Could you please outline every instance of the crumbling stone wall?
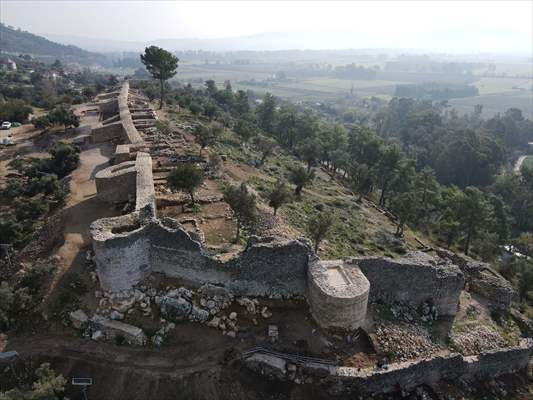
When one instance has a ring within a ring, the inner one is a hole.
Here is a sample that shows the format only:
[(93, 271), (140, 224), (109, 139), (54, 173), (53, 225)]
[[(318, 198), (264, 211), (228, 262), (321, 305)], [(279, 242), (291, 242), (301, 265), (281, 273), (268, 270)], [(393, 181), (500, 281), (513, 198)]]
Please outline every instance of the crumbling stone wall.
[(110, 203), (129, 201), (127, 200), (135, 196), (136, 190), (137, 175), (136, 162), (134, 161), (130, 161), (108, 167), (98, 172), (95, 176), (95, 181), (98, 197)]
[(221, 264), (207, 255), (199, 242), (195, 241), (183, 227), (175, 220), (168, 218), (152, 222), (149, 231), (149, 240), (151, 244), (150, 251), (150, 260), (153, 271), (163, 273), (168, 276), (181, 278), (190, 285), (195, 286), (200, 286), (204, 283), (227, 284), (231, 279), (230, 272), (223, 268)]
[[(116, 96), (116, 98), (100, 104), (99, 106), (102, 119), (106, 121), (106, 125), (93, 129), (92, 133), (94, 142), (101, 142), (116, 139), (120, 139), (126, 144), (140, 145), (144, 142), (142, 137), (139, 133), (135, 126), (128, 105), (129, 83), (126, 79), (122, 84), (118, 95), (114, 93), (109, 94), (109, 97)], [(120, 122), (112, 123), (108, 123), (118, 116)]]
[[(328, 365), (315, 362), (304, 362), (300, 368), (304, 374), (313, 377), (317, 383), (326, 386), (332, 395), (345, 395), (368, 393), (387, 393), (395, 391), (399, 387), (406, 390), (411, 390), (420, 385), (432, 385), (444, 380), (451, 380), (462, 379), (468, 381), (477, 380), (489, 377), (494, 377), (519, 371), (527, 368), (533, 349), (531, 339), (525, 339), (517, 346), (484, 352), (476, 356), (465, 357), (458, 354), (452, 354), (415, 361), (389, 364), (386, 369), (377, 369), (369, 368), (361, 369)], [(252, 370), (259, 373), (267, 371), (269, 378), (279, 380), (287, 380), (289, 373), (285, 360), (280, 356), (269, 354), (254, 354), (244, 359), (245, 365)]]
[(409, 304), (416, 308), (421, 307), (428, 299), (437, 308), (439, 315), (447, 315), (451, 316), (456, 315), (460, 293), (464, 286), (464, 275), (458, 267), (449, 262), (442, 261), (421, 252), (412, 252), (400, 259), (394, 259), (382, 257), (355, 258), (348, 261), (346, 265), (352, 264), (354, 266), (359, 267), (370, 283), (370, 301), (382, 301), (386, 303), (399, 302)]
[(97, 143), (105, 142), (113, 140), (118, 139), (123, 136), (124, 132), (124, 128), (120, 122), (119, 122), (92, 129), (92, 142)]
[(156, 213), (155, 196), (155, 190), (152, 171), (152, 159), (148, 153), (138, 152), (136, 157), (135, 168), (137, 173), (136, 178), (136, 188), (135, 192), (136, 200), (136, 211), (144, 210), (144, 212), (155, 218)]
[(452, 380), (460, 378), (467, 381), (492, 377), (515, 372), (527, 368), (532, 351), (532, 344), (527, 340), (523, 340), (519, 346), (483, 352), (477, 356), (465, 357), (458, 354), (451, 354), (447, 356), (439, 356), (426, 360), (389, 365), (387, 370), (374, 371), (362, 376), (353, 368), (338, 368), (336, 374), (338, 378), (336, 390), (344, 392), (360, 391), (379, 392), (393, 392), (398, 385), (403, 388), (409, 390), (423, 384), (430, 385), (443, 380)]
[(270, 296), (278, 298), (296, 295), (305, 296), (308, 264), (309, 256), (313, 254), (309, 243), (304, 239), (292, 240), (270, 237), (261, 237), (253, 236), (249, 240), (245, 249), (238, 257), (228, 263), (227, 267), (232, 273), (231, 287), (238, 293), (245, 293), (249, 295), (255, 295)]
[(113, 161), (114, 164), (119, 164), (123, 162), (130, 161), (130, 145), (126, 144), (122, 144), (124, 145), (117, 145)]
[(118, 110), (120, 117), (120, 119), (124, 129), (124, 142), (128, 144), (139, 144), (143, 143), (143, 139), (137, 130), (134, 124), (129, 108), (128, 103), (129, 87), (129, 83), (126, 79), (122, 85), (118, 98)]
[(108, 96), (109, 100), (108, 101), (99, 103), (99, 110), (101, 117), (102, 120), (106, 120), (115, 115), (119, 113), (119, 109), (118, 98), (112, 98), (116, 96), (116, 94), (111, 92)]
[(98, 273), (102, 287), (108, 291), (117, 291), (129, 289), (141, 282), (150, 272), (161, 272), (168, 276), (180, 278), (192, 286), (200, 286), (206, 283), (221, 284), (229, 288), (236, 294), (243, 295), (283, 297), (296, 296), (305, 296), (307, 265), (310, 249), (308, 243), (293, 240), (266, 238), (252, 238), (244, 251), (232, 259), (224, 263), (208, 255), (199, 242), (194, 239), (178, 222), (170, 218), (158, 219), (143, 219), (140, 213), (134, 213), (126, 216), (98, 220), (91, 225), (91, 234)]
[(499, 309), (509, 310), (512, 302), (517, 296), (515, 291), (510, 282), (493, 269), (491, 268), (489, 264), (473, 260), (466, 257), (462, 257), (450, 251), (438, 248), (437, 253), (440, 257), (451, 261), (461, 269), (465, 276), (466, 283), (469, 290), (482, 296), (488, 299), (494, 308)]

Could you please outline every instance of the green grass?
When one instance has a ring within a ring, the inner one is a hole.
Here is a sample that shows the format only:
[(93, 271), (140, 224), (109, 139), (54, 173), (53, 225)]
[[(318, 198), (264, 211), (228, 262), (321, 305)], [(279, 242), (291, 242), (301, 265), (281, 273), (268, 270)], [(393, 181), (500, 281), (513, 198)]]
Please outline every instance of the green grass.
[[(333, 259), (363, 255), (385, 255), (394, 257), (401, 253), (397, 246), (391, 246), (386, 243), (377, 243), (374, 230), (369, 230), (366, 219), (362, 217), (360, 205), (355, 202), (355, 198), (342, 186), (328, 177), (325, 173), (318, 171), (317, 176), (312, 184), (304, 189), (300, 199), (294, 198), (292, 202), (282, 206), (282, 212), (285, 219), (288, 224), (305, 235), (309, 218), (320, 211), (334, 214), (337, 222), (327, 235), (325, 241), (321, 246), (324, 250), (320, 252), (320, 256), (327, 259)], [(258, 174), (250, 177), (246, 182), (255, 188), (265, 203), (267, 200), (267, 195), (279, 177), (287, 178), (288, 172), (295, 164), (295, 159), (284, 151), (268, 159), (266, 163), (258, 170)]]
[[(405, 253), (405, 245), (400, 245), (389, 239), (395, 231), (394, 224), (374, 209), (360, 206), (349, 190), (336, 181), (331, 179), (326, 173), (316, 167), (316, 178), (312, 184), (304, 188), (300, 199), (295, 199), (290, 203), (282, 206), (281, 212), (287, 224), (306, 236), (307, 222), (311, 216), (320, 211), (335, 214), (337, 223), (328, 234), (325, 242), (320, 246), (324, 249), (319, 255), (326, 259), (332, 259), (362, 255), (383, 255), (391, 257), (396, 257)], [(268, 203), (268, 194), (272, 189), (277, 179), (282, 178), (288, 180), (289, 172), (298, 162), (289, 152), (281, 150), (274, 154), (245, 181), (256, 190), (263, 203)], [(218, 153), (227, 155), (228, 159), (241, 164), (248, 164), (252, 161), (260, 159), (260, 154), (254, 150), (252, 145), (244, 151), (236, 134), (230, 130), (226, 130), (213, 149)], [(413, 247), (412, 232), (407, 231), (405, 240)], [(417, 233), (418, 237), (426, 238)]]

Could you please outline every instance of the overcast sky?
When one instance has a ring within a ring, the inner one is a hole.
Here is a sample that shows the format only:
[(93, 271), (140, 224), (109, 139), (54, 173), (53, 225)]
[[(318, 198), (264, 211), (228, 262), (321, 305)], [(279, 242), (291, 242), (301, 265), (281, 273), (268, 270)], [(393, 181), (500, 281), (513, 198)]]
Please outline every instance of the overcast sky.
[[(146, 41), (163, 38), (218, 38), (270, 32), (292, 32), (313, 33), (344, 32), (357, 35), (352, 48), (417, 48), (463, 52), (477, 51), (533, 52), (533, 0), (517, 1), (415, 1), (411, 2), (393, 1), (355, 2), (287, 1), (213, 1), (178, 2), (164, 1), (24, 1), (0, 0), (1, 22), (40, 34), (58, 34), (132, 41)], [(338, 48), (337, 43), (331, 43), (330, 48)]]

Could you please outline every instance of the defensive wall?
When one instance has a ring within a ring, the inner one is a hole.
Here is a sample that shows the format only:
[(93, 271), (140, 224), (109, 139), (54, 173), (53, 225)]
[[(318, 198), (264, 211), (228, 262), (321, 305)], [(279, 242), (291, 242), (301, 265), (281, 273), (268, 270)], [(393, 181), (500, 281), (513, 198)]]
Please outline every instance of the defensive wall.
[(459, 296), (465, 282), (463, 273), (455, 264), (427, 254), (423, 252), (411, 252), (405, 257), (398, 259), (393, 259), (382, 257), (364, 257), (354, 258), (346, 261), (345, 265), (357, 266), (371, 283), (370, 297), (372, 301), (380, 301), (388, 304), (394, 302), (410, 304), (416, 309), (429, 299), (437, 309), (440, 315), (452, 316), (456, 314)]
[(96, 180), (98, 196), (110, 203), (135, 200), (135, 211), (126, 215), (98, 220), (91, 225), (91, 235), (100, 283), (104, 290), (114, 292), (129, 289), (140, 283), (153, 271), (179, 278), (193, 286), (209, 283), (226, 286), (239, 295), (306, 298), (313, 316), (321, 326), (353, 329), (364, 326), (368, 301), (395, 302), (405, 303), (416, 308), (427, 302), (434, 306), (442, 316), (454, 316), (457, 310), (460, 293), (465, 283), (464, 273), (453, 261), (414, 251), (399, 259), (379, 257), (360, 257), (347, 260), (321, 261), (304, 238), (291, 240), (271, 237), (251, 237), (243, 251), (224, 263), (204, 248), (200, 236), (195, 232), (188, 231), (174, 219), (157, 217), (151, 158), (137, 128), (147, 126), (144, 119), (152, 115), (134, 95), (129, 98), (129, 85), (126, 80), (112, 101), (116, 100), (120, 121), (109, 125), (120, 125), (122, 134), (114, 138), (118, 143), (115, 156), (115, 164), (97, 173)]
[[(107, 202), (118, 203), (134, 200), (135, 210), (125, 215), (93, 221), (90, 230), (100, 284), (105, 291), (114, 292), (130, 289), (155, 272), (178, 278), (190, 286), (198, 287), (207, 283), (226, 287), (239, 296), (267, 296), (275, 298), (301, 297), (307, 300), (311, 314), (320, 326), (327, 328), (355, 329), (365, 327), (368, 302), (404, 303), (416, 308), (427, 302), (434, 306), (442, 316), (454, 316), (457, 310), (460, 293), (466, 282), (481, 294), (487, 295), (492, 302), (502, 307), (509, 307), (513, 292), (503, 278), (493, 271), (447, 254), (430, 255), (420, 252), (411, 252), (401, 258), (361, 257), (344, 260), (321, 261), (316, 255), (307, 240), (252, 236), (243, 251), (226, 261), (222, 261), (204, 247), (200, 235), (188, 230), (175, 219), (157, 217), (151, 157), (135, 124), (151, 115), (143, 108), (136, 109), (128, 97), (129, 84), (124, 82), (119, 92), (108, 98), (103, 109), (107, 118), (103, 127), (92, 131), (94, 140), (113, 140), (117, 145), (113, 165), (99, 172), (95, 177), (98, 195)], [(318, 362), (299, 362), (297, 368), (300, 374), (312, 377), (314, 382), (325, 385), (332, 395), (371, 392), (391, 392), (400, 387), (407, 389), (451, 379), (479, 379), (515, 372), (527, 367), (532, 350), (531, 342), (523, 339), (519, 346), (491, 351), (468, 357), (457, 354), (442, 355), (418, 361), (392, 364), (383, 369), (359, 369), (325, 364)], [(295, 370), (283, 356), (256, 353), (243, 358), (245, 365), (256, 372), (282, 380), (288, 379)], [(485, 275), (490, 277), (478, 282)]]
[[(399, 388), (410, 390), (422, 385), (432, 385), (444, 380), (455, 380), (460, 379), (467, 382), (495, 377), (520, 371), (527, 368), (533, 349), (533, 344), (530, 339), (522, 339), (519, 345), (500, 349), (483, 352), (475, 356), (463, 356), (456, 353), (410, 362), (392, 363), (381, 369), (365, 368), (342, 367), (313, 361), (298, 363), (298, 373), (303, 375), (303, 379), (310, 377), (317, 383), (326, 386), (332, 395), (340, 395), (382, 392), (386, 393), (395, 391)], [(277, 354), (271, 354), (258, 352), (245, 357), (243, 361), (248, 368), (255, 372), (275, 380), (288, 380), (291, 374), (290, 357), (285, 358)]]

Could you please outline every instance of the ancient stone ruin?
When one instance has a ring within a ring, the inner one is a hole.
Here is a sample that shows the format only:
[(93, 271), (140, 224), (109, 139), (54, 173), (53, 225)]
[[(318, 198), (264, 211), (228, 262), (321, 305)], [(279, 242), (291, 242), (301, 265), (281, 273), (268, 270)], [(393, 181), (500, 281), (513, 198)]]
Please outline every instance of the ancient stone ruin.
[[(124, 81), (118, 93), (110, 94), (100, 106), (104, 126), (92, 132), (94, 142), (111, 141), (117, 143), (113, 165), (97, 173), (95, 178), (98, 196), (109, 203), (132, 201), (135, 206), (131, 213), (116, 217), (99, 219), (91, 224), (90, 232), (99, 282), (104, 291), (114, 293), (132, 290), (154, 272), (173, 278), (178, 278), (191, 288), (220, 287), (230, 291), (235, 296), (268, 297), (277, 299), (306, 298), (312, 316), (321, 328), (338, 328), (350, 330), (366, 327), (368, 301), (407, 304), (415, 310), (430, 304), (437, 317), (453, 317), (457, 311), (460, 294), (468, 280), (469, 284), (490, 297), (497, 297), (499, 306), (509, 307), (513, 292), (496, 273), (481, 281), (473, 276), (487, 274), (486, 270), (465, 266), (451, 256), (434, 256), (421, 252), (412, 252), (399, 259), (380, 257), (359, 257), (346, 260), (320, 261), (305, 238), (292, 239), (252, 236), (243, 251), (224, 261), (205, 249), (200, 234), (187, 229), (175, 219), (158, 217), (150, 151), (141, 134), (154, 126), (156, 117), (142, 98), (129, 92), (129, 83)], [(340, 377), (340, 386), (358, 385), (361, 379), (391, 386), (394, 380), (411, 379), (414, 370), (423, 370), (427, 365), (411, 364), (394, 369), (371, 376), (338, 367), (325, 371), (326, 375)], [(484, 363), (493, 368), (492, 355), (481, 355), (477, 361), (456, 356), (428, 361), (442, 378), (452, 378), (462, 371), (466, 374), (476, 374)], [(164, 312), (182, 312), (190, 316), (193, 310), (180, 303), (179, 297), (158, 299)], [(531, 345), (527, 343), (514, 350), (519, 355), (513, 368), (524, 365), (531, 350)], [(266, 368), (270, 364), (284, 364), (276, 359), (255, 355), (248, 363)], [(129, 332), (132, 342), (141, 342), (146, 339), (138, 332)], [(116, 327), (96, 321), (112, 332)], [(210, 318), (197, 313), (196, 318)]]

